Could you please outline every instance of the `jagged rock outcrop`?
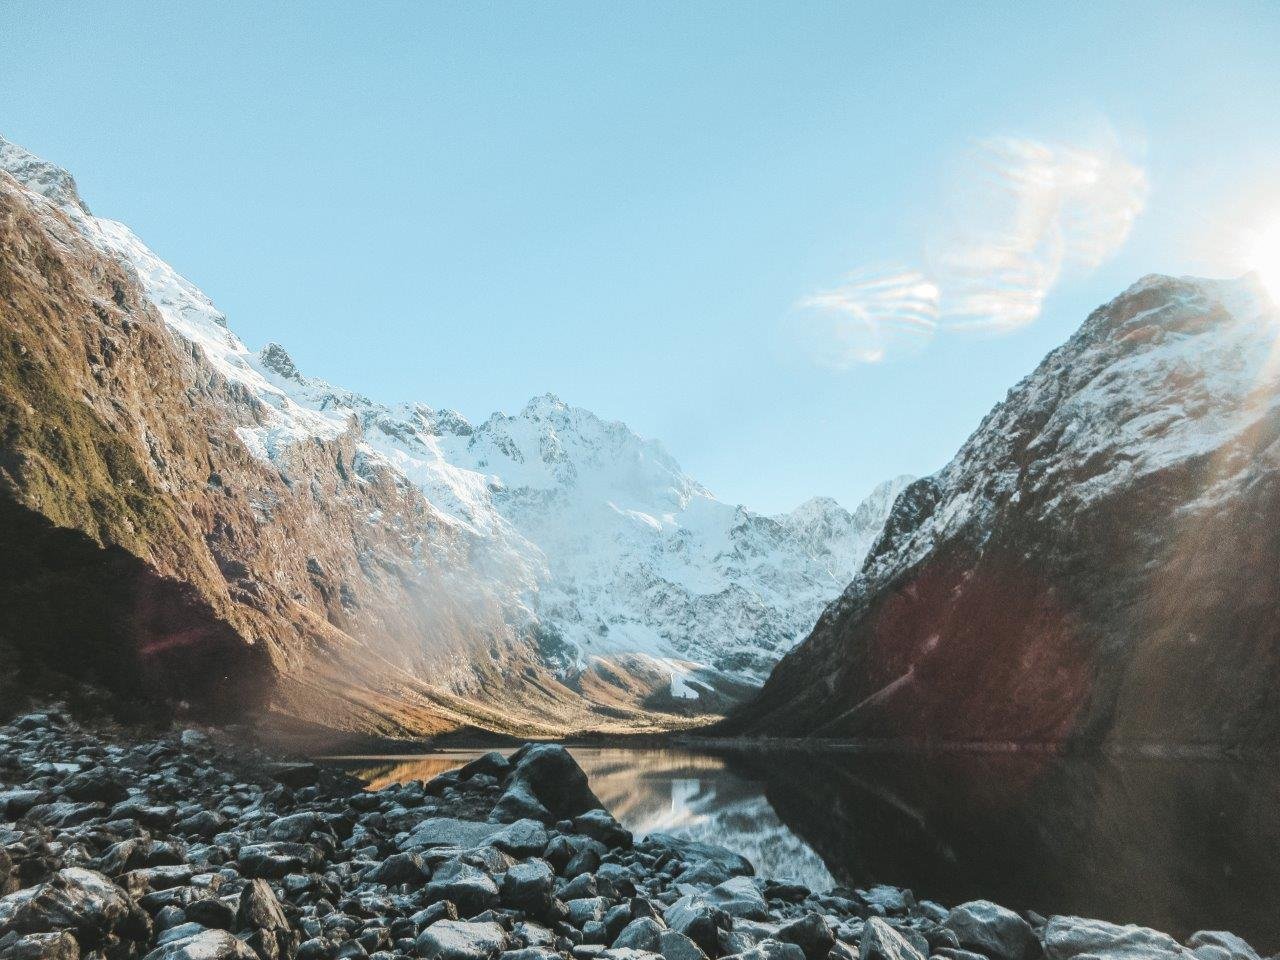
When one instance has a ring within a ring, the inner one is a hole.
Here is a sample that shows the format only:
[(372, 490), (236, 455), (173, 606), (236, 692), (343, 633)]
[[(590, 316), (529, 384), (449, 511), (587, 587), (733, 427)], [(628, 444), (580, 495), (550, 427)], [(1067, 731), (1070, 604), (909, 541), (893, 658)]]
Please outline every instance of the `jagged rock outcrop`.
[(948, 466), (905, 489), (858, 576), (820, 619), (811, 636), (780, 662), (758, 699), (732, 720), (727, 729), (764, 734), (941, 742), (1243, 746), (1273, 744), (1280, 729), (1280, 576), (1280, 375), (1276, 347), (1280, 313), (1252, 278), (1221, 282), (1151, 276), (1098, 310), (990, 413)]

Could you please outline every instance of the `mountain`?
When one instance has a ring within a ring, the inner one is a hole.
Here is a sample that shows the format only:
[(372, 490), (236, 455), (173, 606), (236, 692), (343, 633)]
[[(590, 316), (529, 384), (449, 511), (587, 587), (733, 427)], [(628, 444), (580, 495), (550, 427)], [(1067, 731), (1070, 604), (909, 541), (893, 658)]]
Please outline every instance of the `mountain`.
[(653, 729), (721, 710), (755, 686), (856, 570), (905, 478), (886, 484), (852, 514), (830, 500), (811, 500), (791, 514), (770, 518), (717, 500), (654, 442), (547, 395), (474, 426), (456, 412), (414, 404), (385, 405), (302, 374), (282, 346), (249, 351), (211, 301), (119, 223), (92, 216), (66, 172), (0, 139), (0, 291), (5, 349), (0, 368), (0, 506), (7, 549), (0, 563), (0, 600), (8, 611), (0, 642), (27, 674), (105, 679), (133, 697), (181, 700), (232, 716), (254, 707), (310, 724), (395, 736), (429, 734), (467, 724), (529, 736), (586, 728)]
[(1252, 277), (1222, 282), (1149, 275), (1096, 312), (993, 410), (944, 469), (905, 488), (859, 573), (822, 616), (810, 636), (779, 663), (758, 698), (727, 723), (728, 732), (904, 741), (1219, 747), (1273, 744), (1280, 724), (1280, 390), (1280, 312)]

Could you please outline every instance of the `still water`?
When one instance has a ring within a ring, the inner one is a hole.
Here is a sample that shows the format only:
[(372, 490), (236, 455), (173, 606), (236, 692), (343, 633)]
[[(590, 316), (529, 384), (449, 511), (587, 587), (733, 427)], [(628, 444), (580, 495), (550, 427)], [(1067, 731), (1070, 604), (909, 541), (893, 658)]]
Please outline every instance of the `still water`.
[[(1227, 929), (1242, 935), (1265, 955), (1280, 949), (1280, 776), (1274, 761), (1250, 762), (1068, 758), (1046, 755), (891, 755), (845, 752), (571, 748), (602, 802), (633, 832), (667, 831), (733, 848), (747, 856), (762, 875), (799, 880), (815, 889), (885, 883), (912, 888), (917, 896), (952, 904), (982, 896), (1011, 907), (1140, 923), (1183, 936), (1197, 929)], [(478, 751), (448, 751), (423, 756), (345, 760), (340, 764), (375, 788), (398, 780), (429, 779), (478, 755)]]

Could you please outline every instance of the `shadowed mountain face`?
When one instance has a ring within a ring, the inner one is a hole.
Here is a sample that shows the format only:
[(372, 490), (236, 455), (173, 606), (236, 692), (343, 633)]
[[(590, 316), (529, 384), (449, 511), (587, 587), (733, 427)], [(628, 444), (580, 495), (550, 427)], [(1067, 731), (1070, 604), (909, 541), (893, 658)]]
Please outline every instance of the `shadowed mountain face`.
[(1280, 314), (1250, 280), (1215, 282), (1149, 277), (1098, 311), (993, 410), (947, 468), (905, 489), (861, 571), (804, 642), (779, 664), (760, 695), (728, 724), (728, 730), (762, 734), (941, 742), (1172, 744), (1214, 747), (1272, 745), (1280, 726), (1280, 577), (1280, 375), (1276, 347)]

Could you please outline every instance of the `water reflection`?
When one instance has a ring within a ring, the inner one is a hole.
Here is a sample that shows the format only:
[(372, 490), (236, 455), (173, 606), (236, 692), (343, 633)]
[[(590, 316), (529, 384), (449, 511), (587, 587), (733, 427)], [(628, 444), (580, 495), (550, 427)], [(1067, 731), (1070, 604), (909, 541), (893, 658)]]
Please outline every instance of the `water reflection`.
[[(1182, 936), (1201, 928), (1229, 929), (1250, 939), (1264, 954), (1280, 946), (1280, 915), (1274, 910), (1280, 887), (1280, 774), (1272, 762), (1218, 762), (1135, 759), (1120, 761), (1026, 755), (874, 755), (846, 752), (727, 752), (574, 748), (598, 796), (625, 825), (640, 834), (660, 829), (729, 846), (747, 855), (763, 875), (797, 879), (819, 890), (837, 882), (861, 887), (878, 881), (910, 887), (919, 895), (950, 904), (983, 896), (1016, 908), (1142, 923)], [(356, 763), (355, 771), (374, 786), (400, 780), (429, 779), (477, 754), (456, 751), (427, 757)]]

